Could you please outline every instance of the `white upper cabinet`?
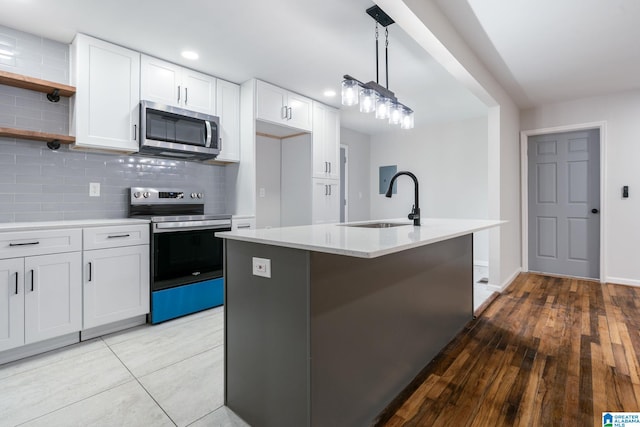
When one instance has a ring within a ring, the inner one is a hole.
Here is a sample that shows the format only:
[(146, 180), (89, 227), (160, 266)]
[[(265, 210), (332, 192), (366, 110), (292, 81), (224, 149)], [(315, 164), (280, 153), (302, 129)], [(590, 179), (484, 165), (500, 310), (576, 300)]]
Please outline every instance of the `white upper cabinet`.
[(221, 138), (221, 151), (215, 160), (225, 162), (240, 162), (240, 86), (223, 80), (217, 80), (217, 94), (216, 98), (217, 106), (217, 114), (220, 118)]
[(76, 86), (76, 95), (70, 99), (70, 132), (76, 136), (75, 147), (130, 153), (138, 151), (138, 138), (140, 87), (140, 53), (78, 33), (73, 41), (71, 51), (71, 84)]
[(313, 134), (312, 138), (313, 150), (313, 177), (319, 178), (323, 178), (340, 179), (339, 151), (340, 147), (340, 135), (339, 112), (335, 109), (314, 101), (313, 106)]
[(270, 84), (257, 80), (256, 119), (271, 122), (306, 131), (312, 131), (312, 102), (310, 99)]
[(142, 55), (141, 62), (141, 89), (140, 98), (164, 104), (212, 115), (216, 115), (216, 78), (146, 55)]

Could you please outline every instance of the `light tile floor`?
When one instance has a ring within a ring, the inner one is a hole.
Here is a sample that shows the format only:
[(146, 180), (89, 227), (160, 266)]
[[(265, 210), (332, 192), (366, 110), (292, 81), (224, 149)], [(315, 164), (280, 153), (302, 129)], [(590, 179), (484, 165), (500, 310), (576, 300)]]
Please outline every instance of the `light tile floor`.
[(206, 426), (247, 427), (244, 422), (223, 405), (223, 307), (214, 309), (153, 326), (146, 325), (88, 341), (5, 365), (0, 366), (0, 426), (133, 426), (137, 427), (154, 426)]
[[(223, 405), (223, 308), (220, 307), (153, 326), (146, 325), (98, 338), (12, 363), (0, 366), (0, 426), (45, 426), (49, 427), (92, 426), (181, 426), (204, 427), (210, 426), (243, 427), (249, 426)], [(488, 274), (488, 268), (475, 266), (474, 271), (474, 310), (493, 293), (483, 284), (477, 282)]]

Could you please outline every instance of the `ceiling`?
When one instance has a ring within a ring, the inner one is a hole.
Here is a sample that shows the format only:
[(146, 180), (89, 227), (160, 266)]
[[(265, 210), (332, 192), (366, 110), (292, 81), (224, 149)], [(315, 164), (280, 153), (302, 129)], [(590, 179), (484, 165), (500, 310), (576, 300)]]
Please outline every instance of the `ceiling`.
[[(179, 2), (174, 0), (0, 0), (0, 25), (24, 31), (69, 44), (78, 31), (237, 83), (256, 77), (336, 107), (340, 107), (340, 84), (344, 73), (363, 81), (375, 80), (374, 20), (364, 11), (373, 4), (372, 0), (232, 0), (191, 0)], [(486, 107), (437, 63), (396, 24), (389, 27), (389, 87), (402, 103), (415, 110), (416, 127), (426, 124), (486, 115)], [(341, 113), (342, 125), (369, 134), (395, 129), (388, 124), (358, 112), (356, 107), (350, 107)], [(201, 59), (189, 62), (179, 55), (184, 48), (198, 51)], [(333, 99), (322, 95), (326, 89), (333, 89), (339, 94)], [(380, 83), (384, 83), (384, 74), (381, 67)]]
[(640, 87), (640, 1), (636, 0), (434, 0), (468, 44), (521, 108), (526, 108), (587, 97), (636, 89)]
[[(373, 0), (233, 0), (191, 0), (180, 2), (169, 0), (0, 0), (0, 24), (69, 44), (76, 32), (82, 32), (237, 83), (256, 77), (340, 108), (340, 80), (347, 73), (363, 81), (375, 80), (374, 21), (364, 11), (373, 4)], [(640, 0), (423, 0), (436, 3), (465, 40), (521, 108), (640, 88), (640, 24)], [(389, 51), (390, 87), (401, 101), (415, 110), (416, 126), (486, 115), (486, 107), (452, 77), (397, 25), (391, 25)], [(357, 107), (344, 107), (341, 114), (343, 126), (370, 134), (384, 132), (395, 128), (357, 111)], [(200, 60), (190, 62), (179, 55), (184, 48), (200, 52)], [(338, 97), (328, 98), (322, 94), (327, 89), (338, 91)], [(384, 83), (384, 74), (381, 67), (380, 83)]]

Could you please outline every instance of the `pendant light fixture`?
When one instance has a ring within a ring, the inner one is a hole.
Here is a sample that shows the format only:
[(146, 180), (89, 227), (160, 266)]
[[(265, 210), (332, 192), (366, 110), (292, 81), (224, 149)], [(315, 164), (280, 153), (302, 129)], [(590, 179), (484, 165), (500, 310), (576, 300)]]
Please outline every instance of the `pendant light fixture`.
[[(398, 101), (394, 93), (389, 88), (388, 45), (388, 26), (395, 22), (377, 5), (365, 10), (375, 21), (376, 76), (376, 81), (364, 83), (348, 75), (344, 75), (342, 83), (342, 105), (349, 106), (360, 104), (360, 111), (364, 113), (375, 113), (375, 118), (388, 120), (390, 124), (398, 125), (403, 129), (410, 129), (414, 127), (414, 111)], [(386, 87), (379, 84), (379, 50), (378, 46), (379, 32), (379, 25), (385, 27), (385, 67)]]

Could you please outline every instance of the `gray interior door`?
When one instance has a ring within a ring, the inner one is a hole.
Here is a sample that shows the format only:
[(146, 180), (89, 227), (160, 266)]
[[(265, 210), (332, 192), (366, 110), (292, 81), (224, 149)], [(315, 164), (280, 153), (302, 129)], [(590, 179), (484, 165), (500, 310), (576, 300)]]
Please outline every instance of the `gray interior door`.
[(600, 200), (600, 142), (599, 129), (528, 137), (528, 209), (529, 221), (528, 236), (529, 270), (547, 273), (590, 278), (599, 278), (600, 228), (599, 206)]

